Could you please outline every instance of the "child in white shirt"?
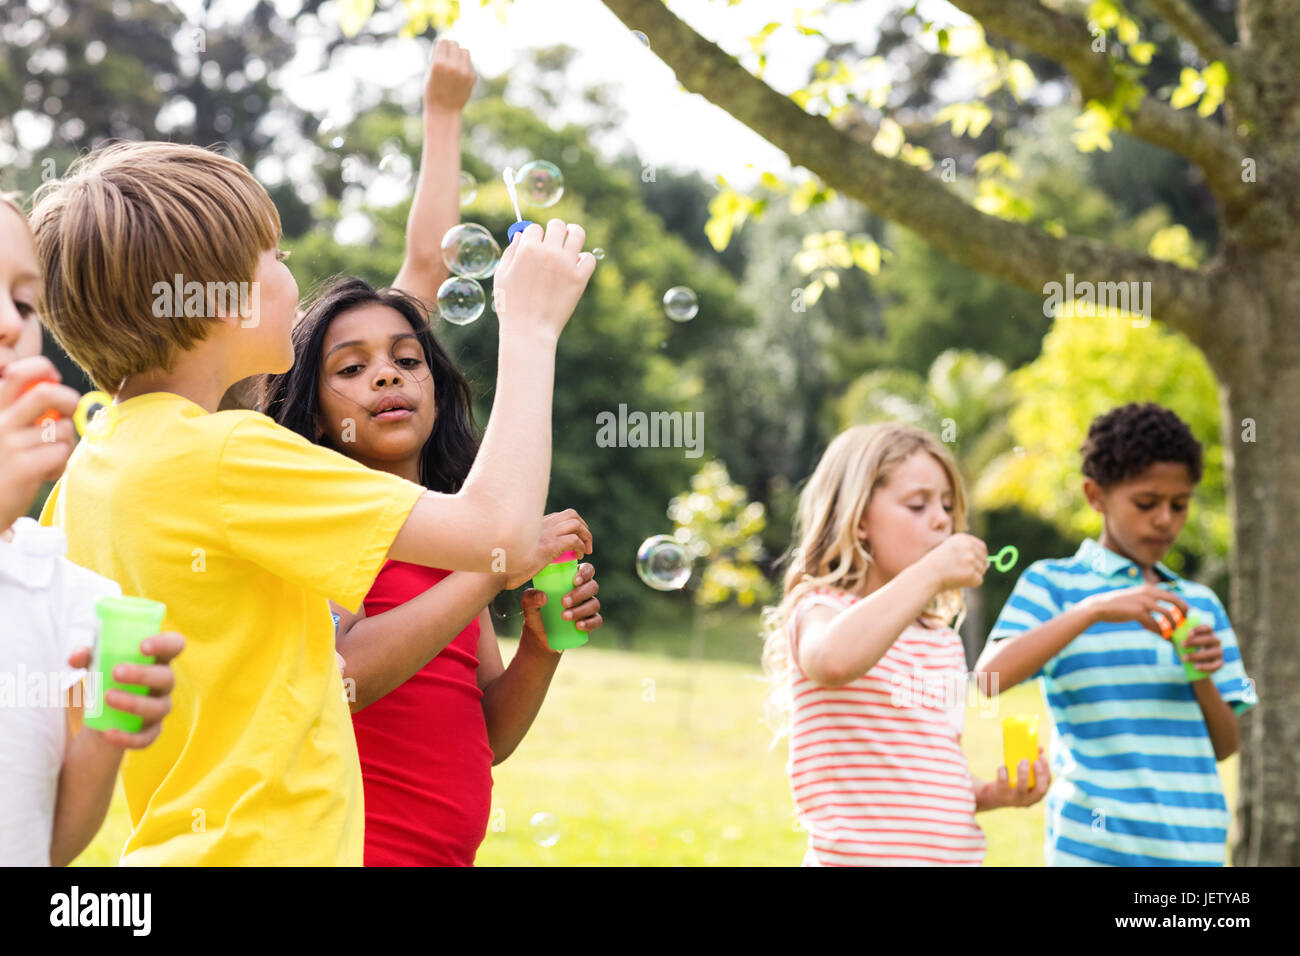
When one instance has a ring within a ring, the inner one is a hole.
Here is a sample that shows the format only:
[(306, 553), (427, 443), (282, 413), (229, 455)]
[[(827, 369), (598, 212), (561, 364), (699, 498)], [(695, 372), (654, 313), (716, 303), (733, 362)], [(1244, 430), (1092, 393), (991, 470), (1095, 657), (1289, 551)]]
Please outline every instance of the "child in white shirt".
[(114, 674), (119, 681), (148, 688), (149, 697), (109, 690), (102, 704), (142, 716), (141, 732), (97, 731), (81, 726), (82, 685), (95, 633), (94, 606), (99, 597), (121, 594), (117, 584), (65, 560), (65, 534), (24, 516), (43, 483), (58, 478), (74, 446), (73, 423), (78, 393), (58, 383), (61, 377), (51, 362), (41, 355), (41, 331), (35, 314), (40, 281), (32, 240), (22, 213), (10, 200), (0, 196), (0, 353), (0, 782), (0, 866), (66, 865), (85, 849), (102, 824), (109, 805), (124, 748), (144, 748), (156, 738), (169, 707), (173, 677), (169, 662), (184, 646), (179, 633), (158, 634), (141, 643), (143, 652), (157, 658), (154, 666), (119, 665)]

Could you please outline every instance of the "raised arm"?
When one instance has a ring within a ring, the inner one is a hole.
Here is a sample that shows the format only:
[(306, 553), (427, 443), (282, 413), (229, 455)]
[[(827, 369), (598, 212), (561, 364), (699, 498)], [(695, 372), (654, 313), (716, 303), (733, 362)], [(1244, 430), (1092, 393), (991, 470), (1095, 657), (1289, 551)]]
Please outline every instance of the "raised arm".
[(801, 625), (798, 643), (798, 667), (814, 682), (825, 687), (839, 687), (855, 681), (878, 663), (901, 633), (916, 620), (936, 594), (952, 587), (980, 585), (988, 554), (982, 541), (968, 534), (956, 534), (845, 611), (835, 613), (827, 608), (815, 607), (809, 610)]
[(423, 102), (423, 137), (420, 167), (407, 223), (405, 258), (393, 286), (422, 299), (431, 311), (434, 305), (437, 289), (449, 273), (442, 260), (440, 246), (443, 235), (459, 222), (461, 112), (471, 93), (476, 77), (469, 53), (450, 40), (438, 39), (426, 78)]
[(481, 448), (461, 490), (453, 495), (428, 492), (419, 499), (389, 549), (389, 558), (452, 570), (513, 572), (528, 567), (540, 533), (551, 462), (551, 415), (557, 340), (593, 272), (596, 263), (591, 253), (580, 251), (586, 235), (582, 228), (553, 218), (544, 230), (532, 224), (507, 247), (496, 275), (494, 300), (500, 327), (498, 374), (493, 408)]

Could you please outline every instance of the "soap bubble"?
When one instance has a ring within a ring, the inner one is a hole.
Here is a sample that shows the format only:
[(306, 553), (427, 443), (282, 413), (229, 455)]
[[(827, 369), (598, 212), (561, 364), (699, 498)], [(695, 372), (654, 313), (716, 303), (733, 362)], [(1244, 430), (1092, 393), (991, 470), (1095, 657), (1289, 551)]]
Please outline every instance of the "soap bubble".
[(452, 276), (439, 287), (437, 294), (437, 302), (438, 312), (444, 320), (456, 325), (466, 325), (478, 319), (485, 309), (485, 294), (483, 288), (475, 279), (462, 276)]
[(496, 240), (486, 228), (476, 223), (461, 223), (448, 230), (441, 242), (441, 250), (444, 263), (453, 275), (478, 279), (490, 277), (496, 270), (500, 262), (501, 250)]
[(561, 198), (564, 188), (564, 178), (559, 168), (552, 163), (542, 160), (534, 160), (521, 167), (516, 174), (516, 181), (521, 199), (527, 204), (538, 207), (548, 207), (554, 205)]
[(683, 286), (670, 288), (663, 296), (663, 304), (666, 315), (671, 319), (678, 322), (685, 322), (695, 317), (699, 310), (697, 296), (690, 288)]
[(605, 249), (598, 247), (592, 250), (592, 253), (595, 259), (599, 260), (603, 260), (606, 256)]
[(678, 590), (685, 586), (692, 574), (690, 558), (685, 548), (674, 537), (667, 535), (657, 535), (646, 539), (638, 549), (636, 567), (638, 575), (644, 583), (653, 589), (663, 591)]
[(650, 46), (650, 42), (647, 36), (644, 32), (633, 30), (635, 31), (631, 31), (633, 37), (644, 46), (648, 48)]
[(327, 141), (329, 146), (334, 149), (338, 149), (342, 147), (345, 142), (339, 122), (331, 118), (327, 117), (318, 125), (318, 134)]
[(380, 172), (393, 178), (399, 186), (405, 186), (410, 183), (413, 173), (413, 167), (410, 158), (400, 151), (384, 155), (377, 166)]
[(473, 202), (477, 194), (478, 183), (475, 177), (471, 173), (462, 170), (460, 174), (460, 206), (465, 206)]
[(559, 823), (554, 814), (547, 812), (537, 812), (530, 818), (530, 827), (534, 841), (540, 846), (547, 847), (553, 846), (558, 842), (560, 835)]

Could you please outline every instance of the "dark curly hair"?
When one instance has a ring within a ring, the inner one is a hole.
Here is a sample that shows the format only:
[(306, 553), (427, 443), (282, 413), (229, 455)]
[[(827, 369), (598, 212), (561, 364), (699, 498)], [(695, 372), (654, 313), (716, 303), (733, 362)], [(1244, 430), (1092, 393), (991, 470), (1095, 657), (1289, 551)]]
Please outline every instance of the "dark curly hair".
[(434, 492), (456, 493), (466, 478), (478, 451), (477, 430), (473, 415), (471, 386), (430, 330), (426, 311), (416, 299), (396, 289), (376, 289), (360, 278), (338, 276), (326, 281), (293, 329), (294, 363), (288, 372), (263, 377), (258, 404), (260, 410), (280, 424), (318, 444), (333, 448), (319, 426), (318, 386), (322, 367), (322, 346), (331, 323), (344, 312), (362, 305), (379, 304), (393, 308), (412, 326), (434, 379), (436, 411), (435, 425), (419, 456), (419, 482)]
[(1183, 420), (1172, 411), (1154, 403), (1129, 403), (1098, 416), (1090, 424), (1087, 437), (1080, 449), (1083, 457), (1082, 473), (1105, 488), (1139, 475), (1158, 462), (1182, 463), (1186, 466), (1193, 485), (1201, 481), (1203, 465), (1202, 447)]

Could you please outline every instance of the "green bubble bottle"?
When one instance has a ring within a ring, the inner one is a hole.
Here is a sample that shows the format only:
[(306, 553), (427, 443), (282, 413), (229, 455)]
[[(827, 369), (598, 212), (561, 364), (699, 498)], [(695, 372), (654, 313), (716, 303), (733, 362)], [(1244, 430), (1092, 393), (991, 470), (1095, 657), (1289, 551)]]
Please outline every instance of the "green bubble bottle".
[(125, 596), (100, 598), (95, 605), (100, 624), (99, 634), (93, 651), (89, 678), (91, 685), (86, 705), (84, 724), (89, 728), (100, 731), (115, 729), (130, 733), (140, 733), (143, 723), (141, 716), (114, 709), (105, 703), (107, 690), (114, 689), (143, 696), (149, 692), (143, 686), (122, 684), (112, 678), (113, 668), (119, 664), (153, 664), (154, 658), (141, 652), (140, 647), (142, 641), (160, 632), (166, 609), (165, 604), (140, 598)]
[(549, 647), (553, 650), (566, 650), (586, 644), (589, 636), (576, 626), (575, 622), (561, 617), (565, 609), (561, 600), (573, 589), (578, 563), (575, 552), (567, 551), (560, 555), (556, 560), (534, 576), (533, 585), (547, 595), (547, 601), (540, 609)]

